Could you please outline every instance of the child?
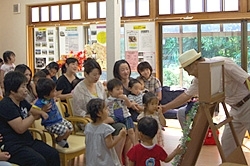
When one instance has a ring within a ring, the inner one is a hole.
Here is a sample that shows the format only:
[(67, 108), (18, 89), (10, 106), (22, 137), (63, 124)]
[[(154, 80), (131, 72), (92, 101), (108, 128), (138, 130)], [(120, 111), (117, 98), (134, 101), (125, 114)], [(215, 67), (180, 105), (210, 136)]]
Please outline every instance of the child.
[(112, 134), (115, 130), (114, 128), (109, 125), (104, 123), (104, 121), (108, 116), (108, 112), (106, 104), (105, 106), (105, 101), (99, 98), (95, 98), (90, 100), (87, 104), (87, 112), (90, 116), (93, 122), (87, 124), (84, 132), (86, 136), (85, 142), (86, 146), (86, 154), (84, 155), (85, 159), (86, 165), (93, 165), (97, 166), (98, 165), (117, 166), (121, 166), (121, 164), (115, 151), (114, 146), (118, 143), (121, 138), (126, 136), (126, 131), (124, 128), (120, 130), (119, 135), (114, 139), (112, 138)]
[(139, 120), (138, 124), (139, 138), (141, 141), (141, 143), (136, 145), (130, 149), (127, 155), (129, 159), (129, 166), (135, 166), (150, 165), (161, 166), (160, 161), (168, 162), (172, 160), (175, 156), (182, 153), (182, 148), (181, 150), (180, 145), (169, 155), (167, 154), (163, 148), (153, 142), (153, 139), (157, 133), (158, 129), (158, 125), (157, 121), (153, 118), (149, 117), (143, 117), (143, 118)]
[(46, 76), (46, 78), (52, 79), (50, 74), (49, 70), (45, 68), (46, 69), (41, 69), (40, 71), (44, 72)]
[(46, 129), (47, 130), (52, 133), (59, 135), (56, 139), (58, 145), (64, 148), (68, 148), (69, 146), (67, 142), (68, 137), (71, 133), (73, 129), (73, 127), (71, 123), (63, 118), (62, 117), (54, 100), (54, 98), (56, 95), (56, 85), (53, 81), (52, 79), (46, 78), (40, 78), (37, 82), (36, 89), (36, 93), (37, 91), (38, 98), (34, 105), (37, 107), (42, 108), (44, 105), (51, 104), (51, 108), (49, 112), (47, 112), (49, 116), (48, 119), (42, 119), (42, 125), (44, 125)]
[(141, 78), (143, 77), (138, 77), (137, 79), (141, 84), (141, 89), (142, 93), (147, 93), (148, 91), (149, 90), (145, 88), (145, 84), (143, 79)]
[(58, 73), (59, 69), (59, 65), (55, 62), (51, 62), (44, 68), (48, 70), (50, 77), (55, 83), (57, 80), (56, 74)]
[(36, 72), (33, 77), (33, 82), (36, 86), (38, 80), (41, 78), (46, 78), (46, 76), (45, 72), (44, 72), (40, 70), (41, 71)]
[(110, 123), (119, 122), (125, 124), (128, 134), (129, 138), (130, 138), (132, 143), (135, 145), (136, 141), (135, 140), (135, 136), (133, 120), (132, 121), (131, 115), (127, 107), (131, 107), (132, 103), (129, 100), (126, 95), (123, 94), (123, 86), (122, 82), (118, 79), (112, 79), (107, 82), (107, 89), (109, 93), (110, 97), (109, 97), (106, 99), (109, 112), (111, 117), (112, 117), (112, 122), (111, 120)]
[(131, 114), (131, 116), (133, 120), (133, 121), (137, 121), (137, 118), (141, 111), (142, 112), (144, 109), (142, 101), (142, 98), (144, 94), (143, 92), (142, 94), (141, 88), (142, 90), (142, 86), (139, 80), (135, 79), (130, 79), (128, 86), (128, 87), (130, 91), (130, 95), (129, 93), (128, 98), (129, 100), (134, 102), (138, 104), (137, 105), (138, 111), (134, 110), (130, 108), (129, 110)]
[(1, 67), (0, 82), (2, 90), (3, 91), (4, 91), (4, 87), (3, 83), (4, 81), (4, 77), (8, 72), (13, 71), (14, 71), (15, 67), (15, 63), (14, 65), (15, 59), (15, 53), (11, 51), (6, 51), (3, 53), (3, 57), (4, 63)]
[(159, 145), (163, 147), (164, 145), (162, 137), (162, 127), (166, 125), (166, 123), (164, 115), (163, 115), (161, 107), (157, 104), (159, 104), (159, 100), (158, 99), (152, 92), (147, 92), (149, 93), (144, 94), (143, 98), (144, 110), (138, 117), (137, 120), (139, 120), (144, 117), (151, 117), (155, 119), (157, 121), (158, 125), (158, 129), (159, 129), (157, 133), (157, 137), (154, 138), (153, 142), (158, 144)]
[(152, 75), (152, 71), (153, 71), (152, 67), (148, 62), (144, 61), (139, 64), (138, 63), (137, 70), (140, 75), (139, 77), (141, 77), (144, 81), (146, 89), (147, 89), (151, 92), (152, 92), (156, 95), (159, 100), (159, 102), (162, 98), (162, 93), (161, 82), (157, 78)]

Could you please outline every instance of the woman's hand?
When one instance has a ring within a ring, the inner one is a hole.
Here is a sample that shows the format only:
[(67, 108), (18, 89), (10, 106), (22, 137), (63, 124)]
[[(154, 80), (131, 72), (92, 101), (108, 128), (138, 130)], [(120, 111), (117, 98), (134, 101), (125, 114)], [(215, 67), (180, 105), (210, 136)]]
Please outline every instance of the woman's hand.
[(0, 152), (0, 161), (6, 161), (12, 156), (8, 153), (10, 152)]

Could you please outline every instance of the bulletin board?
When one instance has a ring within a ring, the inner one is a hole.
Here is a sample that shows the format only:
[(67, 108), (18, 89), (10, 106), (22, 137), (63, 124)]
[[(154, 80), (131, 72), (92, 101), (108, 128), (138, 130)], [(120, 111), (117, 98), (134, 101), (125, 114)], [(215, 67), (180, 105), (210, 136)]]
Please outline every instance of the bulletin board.
[(84, 41), (83, 26), (60, 26), (59, 29), (59, 35), (60, 55), (67, 55), (71, 52), (76, 53), (83, 50), (84, 46)]
[(153, 73), (155, 73), (156, 66), (155, 65), (155, 36), (155, 23), (153, 22), (143, 22), (139, 23), (128, 23), (124, 24), (125, 32), (125, 59), (129, 62), (132, 71), (137, 71), (137, 65), (142, 61), (148, 61), (151, 65), (153, 69)]
[(50, 63), (50, 62), (57, 61), (59, 57), (58, 55), (58, 51), (57, 44), (58, 46), (57, 36), (57, 32), (56, 27), (45, 27), (41, 28), (34, 28), (34, 46), (35, 64), (35, 69), (43, 69), (46, 65)]

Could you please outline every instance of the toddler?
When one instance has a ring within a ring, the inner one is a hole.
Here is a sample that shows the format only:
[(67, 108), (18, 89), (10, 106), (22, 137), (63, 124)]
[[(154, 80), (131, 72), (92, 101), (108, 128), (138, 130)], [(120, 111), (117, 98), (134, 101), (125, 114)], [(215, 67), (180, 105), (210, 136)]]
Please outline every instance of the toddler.
[(115, 151), (114, 147), (119, 141), (122, 138), (126, 136), (126, 131), (124, 128), (120, 130), (119, 135), (113, 139), (112, 137), (112, 133), (116, 130), (111, 126), (109, 125), (104, 123), (104, 120), (107, 119), (109, 113), (108, 112), (107, 107), (104, 100), (103, 100), (99, 98), (95, 98), (90, 100), (87, 104), (87, 112), (90, 116), (92, 120), (92, 122), (87, 124), (85, 128), (84, 132), (86, 136), (85, 142), (86, 146), (86, 153), (84, 156), (86, 165), (92, 165), (97, 166), (101, 165), (114, 166), (121, 166), (121, 164), (117, 155)]
[(138, 124), (139, 138), (141, 140), (140, 144), (138, 144), (131, 148), (127, 154), (127, 155), (129, 159), (129, 165), (137, 166), (150, 165), (161, 166), (160, 161), (166, 162), (170, 162), (175, 156), (182, 153), (182, 150), (179, 144), (176, 149), (169, 155), (167, 154), (163, 148), (153, 142), (153, 139), (157, 133), (159, 125), (155, 119), (150, 117), (143, 117), (143, 118), (139, 120)]
[(133, 120), (133, 121), (137, 121), (137, 117), (140, 113), (141, 112), (143, 111), (144, 107), (143, 108), (142, 98), (144, 94), (141, 90), (142, 90), (142, 85), (140, 81), (136, 79), (130, 79), (128, 86), (128, 87), (130, 91), (129, 96), (128, 94), (128, 98), (129, 100), (134, 102), (138, 104), (135, 106), (139, 109), (137, 110), (133, 110), (131, 107), (129, 110), (131, 114), (131, 116)]
[(107, 105), (109, 112), (110, 115), (113, 121), (110, 121), (110, 123), (119, 122), (125, 124), (128, 134), (129, 138), (130, 138), (132, 143), (135, 145), (136, 141), (135, 140), (135, 136), (133, 120), (132, 121), (131, 115), (127, 107), (131, 107), (132, 103), (130, 101), (127, 97), (127, 96), (123, 94), (123, 86), (122, 82), (118, 79), (114, 78), (116, 79), (112, 79), (107, 82), (107, 89), (110, 96), (106, 99)]
[(5, 51), (3, 54), (3, 56), (4, 64), (1, 65), (1, 69), (0, 80), (2, 91), (4, 91), (4, 87), (3, 83), (4, 81), (4, 77), (8, 72), (13, 71), (14, 71), (15, 67), (15, 63), (14, 65), (15, 59), (15, 53), (11, 51)]
[(71, 123), (62, 117), (54, 100), (54, 99), (56, 95), (56, 85), (53, 81), (52, 79), (46, 78), (40, 78), (37, 82), (36, 89), (36, 93), (37, 91), (38, 98), (34, 105), (35, 107), (42, 108), (44, 105), (51, 104), (50, 112), (49, 110), (47, 113), (49, 117), (47, 118), (49, 119), (42, 119), (42, 125), (44, 125), (46, 130), (47, 130), (52, 133), (58, 135), (56, 139), (57, 144), (62, 147), (64, 148), (68, 148), (69, 146), (67, 140), (68, 136), (70, 135), (73, 130), (73, 127)]
[(162, 112), (162, 108), (157, 104), (159, 104), (159, 100), (158, 99), (152, 92), (147, 92), (149, 93), (144, 94), (143, 98), (144, 110), (138, 117), (137, 120), (139, 120), (144, 117), (150, 117), (154, 118), (157, 122), (158, 124), (158, 128), (157, 137), (154, 138), (153, 142), (158, 144), (163, 147), (164, 145), (162, 137), (162, 126), (165, 126), (166, 124), (165, 118)]

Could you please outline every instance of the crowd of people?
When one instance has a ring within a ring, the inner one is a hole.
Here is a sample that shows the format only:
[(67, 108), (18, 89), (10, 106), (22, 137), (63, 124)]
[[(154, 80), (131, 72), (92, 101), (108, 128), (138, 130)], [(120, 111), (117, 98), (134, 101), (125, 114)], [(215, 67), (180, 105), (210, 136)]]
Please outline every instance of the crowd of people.
[[(58, 135), (56, 139), (57, 143), (64, 148), (68, 148), (67, 138), (73, 129), (72, 124), (61, 116), (55, 103), (55, 98), (59, 98), (62, 102), (66, 102), (66, 98), (72, 98), (72, 110), (74, 116), (83, 117), (88, 117), (93, 121), (86, 125), (78, 123), (78, 127), (86, 134), (86, 144), (85, 165), (139, 165), (143, 163), (146, 165), (152, 163), (159, 165), (160, 161), (169, 162), (174, 156), (182, 153), (183, 149), (179, 146), (169, 155), (163, 150), (163, 143), (162, 132), (163, 128), (166, 124), (165, 113), (184, 104), (189, 103), (188, 105), (180, 108), (179, 112), (181, 127), (184, 128), (186, 115), (192, 106), (190, 100), (198, 95), (198, 72), (197, 63), (210, 60), (204, 58), (194, 50), (190, 50), (179, 56), (179, 60), (182, 67), (190, 75), (194, 76), (191, 86), (187, 89), (179, 96), (171, 102), (164, 105), (158, 105), (162, 99), (162, 86), (160, 80), (153, 75), (152, 66), (147, 62), (140, 62), (137, 67), (139, 76), (136, 78), (131, 78), (131, 69), (129, 63), (125, 60), (117, 60), (113, 67), (113, 79), (108, 80), (105, 86), (99, 79), (103, 71), (99, 64), (95, 59), (89, 58), (84, 62), (84, 79), (79, 79), (76, 74), (78, 67), (78, 60), (72, 57), (67, 59), (61, 70), (62, 74), (58, 78), (56, 77), (59, 70), (59, 66), (56, 62), (52, 62), (43, 69), (35, 73), (33, 77), (31, 69), (26, 64), (21, 64), (15, 65), (15, 54), (11, 51), (4, 52), (0, 75), (0, 95), (2, 99), (0, 102), (0, 145), (2, 152), (0, 152), (0, 159), (7, 164), (9, 162), (21, 165), (60, 165), (59, 155), (57, 151), (43, 142), (38, 140), (34, 140), (28, 129), (35, 120), (42, 118), (42, 123), (47, 130)], [(224, 60), (225, 64), (225, 75), (226, 101), (232, 108), (230, 114), (234, 117), (233, 124), (240, 142), (242, 142), (246, 130), (250, 131), (249, 93), (250, 85), (250, 76), (232, 61), (228, 58), (215, 57), (216, 60)], [(232, 152), (233, 139), (228, 126), (226, 126), (222, 138), (222, 146), (224, 151), (227, 156)], [(138, 123), (137, 130), (135, 130), (135, 122)]]

